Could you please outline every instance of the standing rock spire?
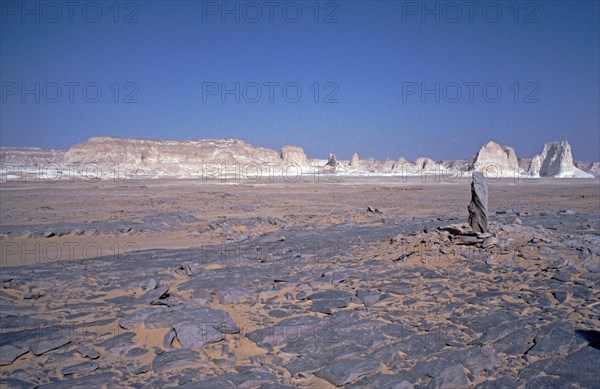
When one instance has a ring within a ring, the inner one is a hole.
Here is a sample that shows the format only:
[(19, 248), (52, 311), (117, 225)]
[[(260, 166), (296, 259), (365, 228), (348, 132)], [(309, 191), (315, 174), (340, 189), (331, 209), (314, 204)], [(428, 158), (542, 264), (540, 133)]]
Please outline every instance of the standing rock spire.
[(488, 212), (487, 208), (488, 204), (488, 198), (487, 183), (482, 172), (474, 172), (472, 176), (471, 191), (471, 201), (468, 207), (469, 217), (469, 224), (475, 233), (488, 233)]

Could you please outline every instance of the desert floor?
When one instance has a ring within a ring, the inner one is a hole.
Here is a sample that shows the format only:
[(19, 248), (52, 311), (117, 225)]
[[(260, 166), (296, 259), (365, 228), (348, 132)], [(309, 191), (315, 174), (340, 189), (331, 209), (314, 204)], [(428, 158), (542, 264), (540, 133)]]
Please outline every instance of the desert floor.
[(597, 387), (600, 380), (600, 179), (492, 180), (489, 184), (489, 217), (493, 238), (471, 243), (466, 223), (471, 184), (465, 177), (453, 183), (436, 177), (406, 179), (390, 177), (333, 177), (287, 182), (172, 180), (143, 180), (51, 182), (5, 182), (0, 184), (0, 335), (0, 381), (3, 387), (75, 388), (108, 387), (268, 388), (301, 387), (414, 388)]

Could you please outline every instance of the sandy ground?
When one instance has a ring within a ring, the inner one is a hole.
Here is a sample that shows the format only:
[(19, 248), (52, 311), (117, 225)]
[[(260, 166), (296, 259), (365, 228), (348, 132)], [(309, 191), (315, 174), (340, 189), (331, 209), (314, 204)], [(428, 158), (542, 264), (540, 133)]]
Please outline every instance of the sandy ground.
[[(130, 184), (118, 182), (3, 183), (0, 189), (1, 200), (0, 215), (2, 226), (22, 226), (68, 222), (87, 224), (125, 220), (132, 221), (140, 220), (146, 211), (180, 212), (195, 216), (199, 221), (176, 227), (169, 231), (153, 232), (96, 233), (78, 236), (72, 233), (48, 238), (5, 234), (0, 237), (2, 245), (2, 266), (9, 266), (96, 257), (105, 255), (124, 256), (128, 253), (147, 249), (200, 247), (227, 242), (205, 232), (210, 224), (234, 217), (260, 217), (284, 220), (287, 225), (302, 225), (308, 221), (317, 220), (322, 224), (346, 222), (371, 223), (378, 215), (364, 212), (369, 205), (383, 212), (386, 217), (410, 217), (421, 218), (434, 216), (465, 217), (470, 194), (468, 179), (464, 178), (455, 183), (432, 177), (424, 178), (341, 178), (322, 183), (309, 179), (296, 183), (266, 183), (262, 184), (205, 182), (198, 180), (152, 180)], [(499, 209), (516, 208), (528, 213), (538, 210), (556, 211), (567, 208), (574, 211), (596, 213), (600, 212), (598, 180), (563, 180), (551, 179), (529, 180), (500, 179), (489, 183), (490, 191), (489, 207), (492, 214)], [(233, 232), (255, 236), (276, 230), (278, 226), (262, 226), (249, 231), (241, 225)]]
[[(437, 260), (439, 253), (414, 250), (420, 243), (445, 238), (427, 231), (427, 223), (465, 223), (470, 193), (469, 181), (464, 179), (456, 183), (414, 178), (405, 182), (398, 178), (340, 178), (335, 182), (317, 182), (307, 179), (297, 183), (226, 183), (189, 180), (154, 180), (131, 182), (2, 183), (0, 187), (1, 269), (4, 274), (14, 271), (45, 271), (58, 263), (73, 264), (75, 268), (86, 267), (79, 260), (105, 256), (119, 262), (131, 257), (136, 260), (148, 249), (199, 249), (257, 239), (277, 239), (278, 233), (314, 239), (325, 232), (328, 226), (355, 226), (394, 229), (394, 223), (422, 222), (425, 231), (388, 241), (365, 237), (369, 244), (361, 245), (362, 236), (358, 235), (356, 245), (343, 249), (346, 259), (335, 257), (325, 265), (310, 263), (306, 268), (335, 269), (335, 262), (352, 261), (352, 269), (368, 259), (383, 265), (387, 270), (425, 267), (434, 271), (452, 273), (454, 264), (465, 258), (454, 251)], [(587, 234), (599, 235), (600, 189), (599, 180), (560, 180), (552, 179), (517, 181), (505, 179), (489, 183), (490, 219), (495, 222), (495, 215), (513, 214), (527, 224), (529, 215), (571, 213), (591, 216), (573, 228)], [(80, 281), (28, 280), (4, 285), (4, 294), (12, 310), (21, 307), (41, 319), (56, 314), (65, 319), (79, 311), (64, 306), (89, 300), (105, 303), (119, 298), (144, 295), (141, 284), (117, 288), (85, 272)], [(241, 366), (252, 366), (265, 357), (273, 365), (280, 382), (303, 387), (332, 387), (331, 383), (315, 375), (295, 376), (279, 366), (294, 359), (283, 353), (280, 360), (245, 337), (243, 331), (202, 349), (203, 367), (199, 370), (206, 377)], [(250, 324), (263, 322), (275, 305), (288, 308), (287, 296), (307, 288), (310, 293), (328, 289), (319, 284), (298, 282), (295, 286), (276, 279), (275, 302), (223, 303), (216, 298), (207, 302), (207, 308), (224, 310), (243, 328)], [(450, 290), (438, 295), (424, 287), (394, 301), (382, 300), (384, 309), (390, 312), (413, 312), (437, 323), (451, 320), (452, 311), (443, 314), (423, 313), (453, 302), (461, 290), (449, 285)], [(53, 363), (52, 355), (40, 366), (39, 358), (28, 353), (0, 369), (4, 376), (44, 383), (48, 378), (36, 377), (49, 366), (56, 370), (85, 360), (79, 357)], [(166, 268), (156, 272), (156, 278), (168, 283), (173, 301), (194, 301), (195, 292), (185, 274)], [(149, 329), (142, 324), (135, 329), (135, 345), (149, 350), (162, 347), (169, 328)], [(488, 304), (516, 304), (519, 294), (530, 288), (526, 282), (516, 281), (508, 286), (506, 296), (493, 297)], [(124, 311), (109, 306), (105, 312), (87, 311), (68, 323), (83, 323), (122, 316)], [(535, 234), (535, 225), (516, 232), (498, 229), (498, 236), (509, 245), (517, 241), (525, 245)], [(44, 298), (23, 300), (21, 296), (28, 291), (55, 289), (66, 287), (63, 301), (44, 302)], [(206, 261), (199, 265), (203, 275), (219, 275), (236, 268), (225, 262)], [(576, 323), (589, 323), (591, 305), (588, 300), (584, 311), (573, 307), (569, 317)], [(98, 298), (85, 295), (86, 285), (77, 290), (82, 279), (100, 288)], [(111, 353), (100, 357), (106, 366), (119, 366), (121, 356)], [(355, 292), (369, 283), (349, 278), (344, 284), (346, 289)], [(515, 260), (515, 250), (496, 254), (495, 262)], [(292, 308), (306, 314), (311, 306), (310, 300), (300, 300)], [(494, 285), (496, 274), (478, 276), (478, 282)], [(151, 364), (155, 354), (149, 353), (137, 359), (136, 364)], [(359, 312), (365, 307), (356, 299), (344, 309)], [(98, 331), (104, 333), (120, 330), (115, 321)], [(482, 375), (470, 377), (470, 384), (481, 383), (487, 378)], [(379, 374), (392, 374), (396, 368), (385, 365)], [(124, 222), (137, 222), (134, 228), (118, 228)], [(22, 372), (38, 364), (41, 370), (33, 369), (31, 375)], [(512, 361), (514, 370), (527, 363)], [(147, 382), (134, 377), (128, 384)], [(138, 303), (132, 309), (143, 309), (146, 305)], [(181, 347), (176, 338), (172, 347)], [(366, 211), (372, 206), (377, 212)]]

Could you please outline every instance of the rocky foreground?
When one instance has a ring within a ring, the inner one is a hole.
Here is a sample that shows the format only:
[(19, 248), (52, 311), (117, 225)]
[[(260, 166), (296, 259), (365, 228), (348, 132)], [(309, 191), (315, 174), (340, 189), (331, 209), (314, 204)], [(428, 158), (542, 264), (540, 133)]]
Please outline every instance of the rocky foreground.
[[(544, 201), (526, 189), (491, 187), (489, 233), (472, 234), (466, 224), (467, 186), (427, 187), (419, 183), (403, 189), (380, 185), (344, 189), (344, 185), (287, 188), (298, 203), (289, 204), (295, 212), (264, 199), (254, 202), (260, 213), (272, 213), (273, 217), (251, 215), (255, 210), (237, 197), (254, 191), (267, 197), (266, 188), (234, 188), (220, 201), (222, 214), (234, 210), (247, 215), (213, 219), (207, 209), (205, 222), (195, 218), (181, 220), (170, 229), (197, 230), (213, 244), (184, 249), (144, 250), (88, 259), (34, 263), (2, 268), (0, 298), (0, 366), (2, 387), (30, 388), (131, 387), (243, 388), (325, 387), (372, 388), (536, 388), (555, 387), (594, 388), (600, 381), (600, 321), (600, 233), (597, 188), (536, 186), (534, 192), (554, 191), (555, 196)], [(23, 225), (15, 212), (10, 225), (3, 219), (1, 244), (29, 229), (28, 241), (48, 241), (58, 236), (35, 235), (37, 230), (62, 231), (68, 236), (77, 233), (56, 222)], [(139, 231), (104, 226), (109, 220), (94, 222), (96, 237), (108, 233), (125, 235), (129, 241), (141, 240), (146, 227), (164, 225), (164, 217), (138, 222)], [(173, 195), (172, 202), (162, 206), (178, 208), (187, 192), (174, 186), (157, 196)], [(308, 208), (313, 198), (323, 198), (323, 204), (339, 202), (339, 209)], [(430, 201), (445, 192), (447, 200), (445, 216)], [(411, 217), (409, 210), (428, 198), (433, 207)], [(500, 190), (521, 193), (518, 198), (502, 200), (492, 195)], [(403, 199), (406, 212), (391, 206)], [(373, 201), (373, 206), (355, 207), (360, 202)], [(114, 189), (133, 193), (145, 188)], [(14, 195), (4, 191), (9, 203)]]

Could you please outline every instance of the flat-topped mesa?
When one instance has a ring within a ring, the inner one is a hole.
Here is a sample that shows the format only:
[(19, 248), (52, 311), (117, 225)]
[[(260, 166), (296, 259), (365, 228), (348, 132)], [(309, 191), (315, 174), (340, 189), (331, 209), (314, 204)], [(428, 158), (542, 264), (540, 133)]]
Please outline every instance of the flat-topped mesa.
[(477, 154), (475, 156), (471, 165), (471, 169), (477, 171), (486, 173), (495, 177), (512, 177), (516, 174), (522, 175), (524, 172), (519, 166), (518, 160), (515, 152), (512, 147), (499, 145), (498, 143), (491, 141), (481, 147)]
[(469, 217), (469, 224), (475, 233), (489, 233), (488, 224), (488, 199), (487, 182), (482, 172), (473, 172), (471, 186), (471, 201), (468, 207)]
[(255, 147), (239, 139), (211, 139), (187, 141), (156, 140), (140, 139), (129, 139), (110, 137), (96, 137), (73, 146), (66, 151), (59, 162), (66, 163), (134, 163), (141, 167), (154, 168), (158, 170), (169, 169), (195, 169), (203, 164), (223, 164), (230, 165), (239, 164), (275, 162), (279, 161), (278, 154), (273, 150), (262, 147)]
[(567, 140), (560, 142), (553, 142), (545, 144), (541, 153), (532, 158), (529, 168), (529, 174), (533, 176), (540, 177), (548, 176), (560, 178), (594, 178), (594, 176), (579, 169), (574, 165), (571, 147)]

